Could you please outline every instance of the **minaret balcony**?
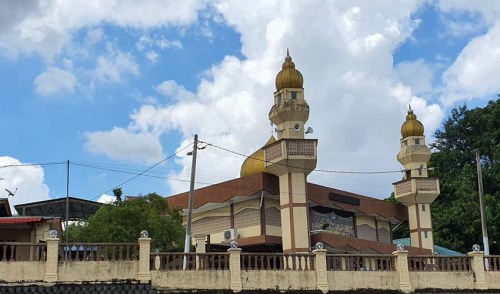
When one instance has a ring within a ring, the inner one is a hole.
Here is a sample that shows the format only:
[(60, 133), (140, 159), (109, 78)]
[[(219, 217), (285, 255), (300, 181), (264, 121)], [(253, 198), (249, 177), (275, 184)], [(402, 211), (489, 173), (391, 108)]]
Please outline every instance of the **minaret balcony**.
[(405, 205), (422, 204), (429, 204), (433, 202), (437, 197), (440, 193), (440, 187), (438, 178), (419, 177), (414, 177), (397, 182), (393, 183), (394, 189), (395, 198), (400, 202)]
[(279, 176), (288, 173), (303, 173), (308, 174), (315, 169), (317, 161), (317, 139), (281, 139), (272, 144), (268, 145), (264, 147), (265, 159), (265, 163), (267, 170), (271, 173)]

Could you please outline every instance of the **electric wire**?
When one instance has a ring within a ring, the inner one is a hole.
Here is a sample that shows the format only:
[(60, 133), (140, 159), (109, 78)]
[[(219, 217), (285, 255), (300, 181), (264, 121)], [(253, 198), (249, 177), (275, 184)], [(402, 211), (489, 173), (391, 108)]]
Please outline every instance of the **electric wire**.
[(194, 143), (190, 143), (169, 156), (160, 161), (141, 172), (137, 174), (123, 182), (111, 188), (97, 196), (92, 199), (94, 200), (100, 197), (100, 196), (109, 192), (116, 188), (120, 187), (140, 176), (141, 176), (150, 170), (168, 160), (187, 148), (193, 144)]
[[(274, 163), (272, 164), (279, 165), (299, 169), (306, 171), (315, 172), (331, 173), (342, 174), (384, 174), (397, 173), (401, 173), (404, 171), (402, 170), (377, 171), (341, 171), (337, 170), (315, 169), (309, 169), (302, 167), (294, 166), (286, 164)], [(209, 146), (211, 146), (224, 151), (238, 155), (244, 157), (253, 159), (258, 161), (262, 161), (268, 163), (269, 161), (253, 157), (234, 151), (214, 144), (201, 141)]]
[(64, 162), (59, 162), (41, 163), (34, 163), (16, 164), (6, 165), (0, 166), (0, 168), (20, 167), (31, 166), (48, 166), (55, 165), (66, 164), (66, 161), (62, 161)]

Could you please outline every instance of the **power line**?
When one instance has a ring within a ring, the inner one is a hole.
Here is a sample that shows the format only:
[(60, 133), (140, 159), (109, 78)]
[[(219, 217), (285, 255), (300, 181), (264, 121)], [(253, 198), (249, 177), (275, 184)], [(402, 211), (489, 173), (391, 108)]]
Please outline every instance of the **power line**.
[(19, 164), (15, 164), (0, 166), (0, 168), (20, 167), (31, 166), (48, 166), (55, 165), (66, 164), (66, 162), (64, 160), (63, 162), (59, 162), (43, 163), (33, 163)]
[(96, 199), (102, 195), (107, 193), (113, 190), (114, 189), (124, 185), (125, 184), (144, 174), (150, 170), (168, 160), (187, 148), (193, 144), (194, 143), (191, 143), (180, 149), (174, 153), (155, 164), (141, 172), (135, 175), (129, 179), (110, 189), (93, 198), (93, 200)]
[[(275, 163), (273, 164), (294, 168), (301, 169), (306, 171), (317, 172), (329, 173), (344, 174), (382, 174), (397, 173), (401, 173), (404, 171), (400, 170), (378, 171), (342, 171), (336, 170), (314, 169), (309, 169), (301, 167), (293, 166), (287, 164), (283, 164)], [(250, 158), (251, 158), (255, 160), (266, 162), (270, 162), (265, 160), (249, 156), (220, 146), (215, 145), (211, 143), (203, 142), (204, 143), (210, 146), (212, 146), (221, 150), (238, 155), (243, 157)]]

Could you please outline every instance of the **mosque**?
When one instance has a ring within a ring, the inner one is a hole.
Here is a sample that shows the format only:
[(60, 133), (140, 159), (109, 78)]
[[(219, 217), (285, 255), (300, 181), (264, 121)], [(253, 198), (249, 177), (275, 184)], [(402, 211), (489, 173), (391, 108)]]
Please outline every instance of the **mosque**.
[[(231, 241), (235, 240), (244, 252), (273, 252), (296, 253), (307, 252), (319, 241), (330, 253), (388, 254), (394, 251), (392, 231), (404, 221), (408, 221), (410, 229), (411, 247), (406, 247), (410, 254), (433, 254), (434, 247), (430, 206), (439, 194), (439, 180), (427, 176), (427, 163), (430, 158), (430, 150), (425, 144), (424, 127), (410, 108), (401, 129), (400, 151), (396, 158), (403, 166), (403, 180), (393, 184), (396, 199), (401, 203), (393, 203), (307, 182), (307, 176), (316, 168), (318, 140), (306, 138), (305, 124), (309, 117), (309, 106), (305, 98), (302, 74), (296, 68), (288, 51), (281, 70), (276, 77), (276, 90), (268, 119), (276, 126), (277, 139), (272, 135), (265, 145), (247, 158), (242, 164), (239, 178), (195, 190), (193, 207), (192, 230), (197, 252), (227, 250)], [(189, 196), (188, 192), (168, 197), (167, 200), (172, 207), (180, 207), (187, 211)]]

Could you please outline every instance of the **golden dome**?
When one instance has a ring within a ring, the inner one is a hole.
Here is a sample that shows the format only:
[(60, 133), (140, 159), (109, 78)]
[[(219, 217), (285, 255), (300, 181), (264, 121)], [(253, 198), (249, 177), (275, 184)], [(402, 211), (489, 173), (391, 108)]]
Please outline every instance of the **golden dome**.
[(406, 117), (406, 121), (402, 124), (401, 129), (401, 133), (403, 138), (405, 138), (411, 136), (423, 136), (424, 132), (424, 128), (423, 124), (417, 119), (410, 106), (408, 113)]
[(282, 66), (282, 70), (277, 74), (276, 79), (276, 83), (275, 81), (277, 91), (278, 91), (284, 88), (303, 88), (303, 77), (301, 73), (296, 69), (295, 70), (295, 65), (292, 61), (292, 59), (289, 55), (288, 49), (287, 51), (287, 55), (284, 62)]
[[(243, 163), (241, 167), (240, 174), (241, 177), (249, 176), (255, 174), (266, 172), (265, 164), (264, 159), (264, 150), (261, 148), (248, 157)], [(277, 141), (272, 135), (267, 142), (263, 147), (264, 147)]]

